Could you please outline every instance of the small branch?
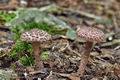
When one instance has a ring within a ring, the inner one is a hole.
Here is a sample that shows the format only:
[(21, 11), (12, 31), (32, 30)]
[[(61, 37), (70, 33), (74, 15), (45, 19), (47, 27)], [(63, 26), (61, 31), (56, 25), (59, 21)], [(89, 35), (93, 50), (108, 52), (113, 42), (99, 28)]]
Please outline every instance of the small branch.
[(68, 42), (67, 45), (68, 50), (70, 50), (70, 52), (75, 53), (77, 56), (81, 57), (80, 53), (79, 53), (76, 51), (71, 49), (71, 48)]
[[(9, 47), (5, 47), (7, 48), (4, 48), (1, 50), (0, 51), (1, 54), (3, 51), (3, 55), (0, 55), (0, 58), (2, 58), (7, 55), (9, 54), (12, 49), (9, 49)], [(12, 46), (12, 48), (13, 48), (13, 47)]]
[(97, 20), (102, 19), (100, 16), (97, 16), (93, 14), (82, 11), (78, 11), (71, 9), (63, 8), (63, 10), (68, 11), (73, 13), (78, 14), (85, 17)]
[(50, 73), (46, 78), (45, 80), (53, 80), (53, 76), (52, 78), (53, 72), (51, 70)]
[(55, 75), (59, 75), (60, 76), (65, 77), (71, 80), (80, 80), (80, 76), (79, 76), (76, 74), (75, 73), (69, 74), (57, 73), (54, 72)]
[(11, 30), (7, 27), (9, 26), (0, 26), (0, 31), (5, 31), (6, 32)]
[(40, 73), (46, 73), (42, 71), (32, 71), (34, 72), (29, 72), (30, 75), (34, 75)]
[(5, 5), (7, 6), (0, 6), (0, 10), (8, 10), (6, 11), (12, 10), (16, 10), (17, 8), (10, 5)]
[(118, 40), (114, 40), (111, 42), (104, 43), (100, 46), (102, 47), (105, 47), (112, 46), (116, 44), (120, 44), (120, 39), (116, 39)]
[(116, 18), (116, 17), (117, 16), (113, 15), (113, 23), (115, 27), (115, 32), (120, 32), (118, 31), (119, 29), (118, 24)]

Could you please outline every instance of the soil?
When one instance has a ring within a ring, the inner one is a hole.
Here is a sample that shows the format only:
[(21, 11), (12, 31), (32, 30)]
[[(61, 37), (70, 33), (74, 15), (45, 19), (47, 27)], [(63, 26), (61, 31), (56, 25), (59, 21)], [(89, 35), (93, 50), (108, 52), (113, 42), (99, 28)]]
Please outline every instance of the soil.
[[(53, 4), (55, 4), (63, 9), (62, 13), (61, 11), (50, 12), (50, 14), (54, 15), (54, 16), (63, 20), (75, 30), (79, 27), (86, 26), (95, 27), (103, 31), (107, 37), (105, 42), (97, 44), (95, 44), (90, 54), (89, 62), (88, 63), (86, 68), (85, 73), (82, 77), (76, 75), (77, 70), (81, 60), (81, 55), (83, 51), (84, 41), (76, 41), (68, 39), (63, 37), (57, 38), (51, 43), (43, 45), (45, 48), (47, 45), (47, 50), (48, 50), (50, 54), (48, 55), (50, 56), (49, 60), (43, 60), (45, 68), (41, 71), (36, 71), (34, 70), (34, 66), (32, 67), (28, 67), (24, 66), (20, 63), (18, 59), (14, 59), (10, 58), (9, 53), (10, 49), (11, 50), (15, 43), (11, 38), (12, 35), (9, 27), (5, 26), (6, 25), (0, 23), (0, 68), (2, 69), (11, 68), (18, 74), (18, 78), (15, 80), (37, 80), (38, 76), (42, 80), (120, 80), (120, 29), (120, 1), (118, 0), (66, 0), (62, 1), (58, 0), (29, 0), (29, 5), (26, 5), (27, 8), (32, 7), (40, 8), (43, 7)], [(102, 21), (96, 20), (99, 18), (103, 18), (107, 20), (109, 21)], [(4, 0), (1, 0), (0, 3), (1, 5)], [(19, 7), (21, 7), (20, 4)]]

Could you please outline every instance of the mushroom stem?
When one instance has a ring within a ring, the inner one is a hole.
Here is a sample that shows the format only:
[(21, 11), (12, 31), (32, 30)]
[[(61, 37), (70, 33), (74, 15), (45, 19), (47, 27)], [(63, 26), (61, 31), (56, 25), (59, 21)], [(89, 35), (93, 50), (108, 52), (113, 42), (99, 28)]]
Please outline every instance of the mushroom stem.
[(90, 41), (86, 42), (86, 43), (84, 47), (85, 50), (84, 51), (82, 54), (81, 58), (81, 62), (79, 66), (79, 68), (77, 72), (80, 76), (83, 76), (84, 73), (86, 68), (86, 64), (88, 63), (89, 55), (90, 57), (90, 52), (92, 48), (93, 44), (93, 42), (88, 42)]
[(40, 53), (39, 55), (40, 51), (39, 46), (39, 42), (32, 42), (33, 51), (34, 51), (35, 62), (35, 66), (36, 70), (39, 70), (44, 68), (43, 63), (40, 57)]

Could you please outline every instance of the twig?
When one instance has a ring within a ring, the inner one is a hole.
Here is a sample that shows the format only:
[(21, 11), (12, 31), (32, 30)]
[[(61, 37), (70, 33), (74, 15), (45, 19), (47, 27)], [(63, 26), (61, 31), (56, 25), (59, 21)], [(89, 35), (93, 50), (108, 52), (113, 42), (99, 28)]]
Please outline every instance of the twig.
[(6, 11), (12, 10), (16, 10), (18, 8), (8, 5), (6, 6), (0, 6), (0, 10), (8, 10)]
[(42, 71), (32, 71), (34, 72), (29, 72), (30, 75), (32, 75), (40, 73), (45, 73)]
[(68, 11), (69, 13), (69, 11), (74, 13), (77, 14), (78, 14), (85, 17), (97, 20), (102, 19), (100, 16), (95, 16), (97, 15), (92, 14), (82, 11), (78, 11), (71, 9), (63, 8), (63, 10)]
[(53, 55), (58, 58), (56, 59), (58, 60), (60, 64), (62, 64), (61, 60), (59, 56), (53, 52)]
[(107, 38), (116, 34), (114, 32), (110, 32), (110, 33), (105, 34), (106, 39)]
[(47, 77), (46, 80), (54, 80), (52, 79), (53, 77), (52, 78), (53, 73), (51, 70), (50, 73)]
[(59, 73), (53, 72), (53, 74), (58, 75), (65, 77), (69, 77), (71, 75), (69, 74)]
[(57, 73), (54, 72), (54, 74), (60, 75), (60, 76), (68, 78), (71, 80), (80, 80), (80, 76), (74, 73), (70, 74)]
[(120, 45), (116, 47), (115, 46), (114, 50), (119, 50), (120, 49)]
[(68, 50), (69, 50), (74, 53), (78, 56), (81, 57), (80, 53), (79, 53), (76, 51), (71, 49), (71, 48), (68, 42), (67, 45)]
[(11, 30), (7, 27), (9, 26), (0, 26), (0, 31), (4, 31), (7, 32)]
[(113, 40), (112, 42), (108, 42), (101, 45), (101, 47), (106, 47), (111, 46), (116, 44), (120, 44), (120, 39), (116, 39), (118, 40)]
[(0, 52), (1, 54), (3, 50), (4, 54), (0, 56), (0, 58), (2, 58), (7, 55), (8, 55), (11, 50), (11, 49), (8, 48), (10, 47), (7, 47), (2, 50), (0, 50)]
[(90, 0), (84, 0), (84, 3), (87, 4), (100, 5), (105, 6), (106, 5), (105, 1), (101, 2), (103, 1), (96, 1), (92, 0), (94, 1)]
[(115, 27), (115, 32), (118, 32), (119, 29), (117, 28), (119, 28), (117, 22), (116, 17), (117, 16), (113, 15), (113, 23)]
[[(56, 5), (52, 6), (53, 9), (55, 6), (55, 10), (54, 8), (52, 12), (52, 9), (51, 12), (56, 13), (58, 13), (59, 10), (59, 12), (63, 12), (67, 11), (67, 13), (71, 12), (72, 13), (82, 16), (92, 19), (98, 20), (103, 18), (99, 17), (101, 16), (97, 16), (93, 14), (82, 11), (78, 11), (68, 8), (70, 9), (66, 8), (63, 8)], [(47, 10), (49, 11), (49, 7), (46, 7), (48, 8), (44, 10)]]

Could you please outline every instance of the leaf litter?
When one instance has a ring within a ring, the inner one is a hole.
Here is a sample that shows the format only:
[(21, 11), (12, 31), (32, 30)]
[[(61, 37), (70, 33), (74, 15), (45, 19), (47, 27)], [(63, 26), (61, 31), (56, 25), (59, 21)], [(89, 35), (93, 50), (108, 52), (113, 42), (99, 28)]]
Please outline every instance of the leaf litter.
[[(120, 4), (118, 0), (114, 1), (104, 0), (106, 1), (94, 0), (90, 0), (92, 1), (86, 0), (80, 0), (82, 1), (75, 0), (77, 3), (72, 4), (71, 0), (66, 0), (62, 2), (55, 0), (55, 2), (53, 2), (59, 6), (56, 6), (56, 5), (51, 8), (47, 7), (43, 7), (38, 10), (43, 10), (50, 14), (55, 17), (55, 21), (58, 18), (62, 20), (62, 21), (66, 23), (65, 25), (70, 26), (68, 32), (66, 32), (66, 35), (55, 38), (51, 44), (49, 43), (41, 46), (45, 47), (44, 51), (43, 52), (47, 51), (48, 52), (45, 56), (44, 54), (45, 59), (47, 56), (48, 60), (44, 60), (44, 62), (45, 70), (36, 72), (30, 68), (26, 67), (23, 66), (18, 59), (11, 59), (8, 52), (12, 50), (14, 46), (14, 41), (9, 39), (8, 32), (2, 29), (6, 27), (0, 25), (0, 65), (1, 69), (12, 68), (13, 69), (18, 73), (19, 77), (29, 80), (34, 79), (39, 77), (44, 80), (95, 80), (119, 80), (120, 78), (120, 36), (119, 38), (120, 26), (119, 21), (120, 21), (119, 17), (120, 15), (119, 10), (120, 12), (119, 4)], [(78, 68), (79, 62), (81, 59), (82, 47), (84, 43), (85, 42), (78, 39), (76, 39), (74, 30), (76, 30), (78, 25), (82, 26), (86, 25), (90, 26), (94, 26), (104, 31), (104, 32), (107, 36), (106, 37), (106, 42), (100, 44), (96, 44), (100, 51), (97, 51), (95, 45), (91, 53), (90, 60), (89, 58), (89, 63), (85, 72), (85, 75), (81, 78), (75, 74)], [(8, 64), (9, 65), (5, 68), (4, 64)], [(2, 19), (2, 24), (6, 25), (5, 24)], [(63, 2), (67, 2), (68, 1), (67, 5)], [(52, 3), (52, 2), (48, 0), (48, 2)], [(44, 4), (47, 1), (43, 1)], [(61, 24), (61, 20), (60, 23), (59, 22), (57, 23)], [(28, 55), (29, 57), (29, 54), (25, 54)], [(9, 27), (6, 28), (9, 29)]]

